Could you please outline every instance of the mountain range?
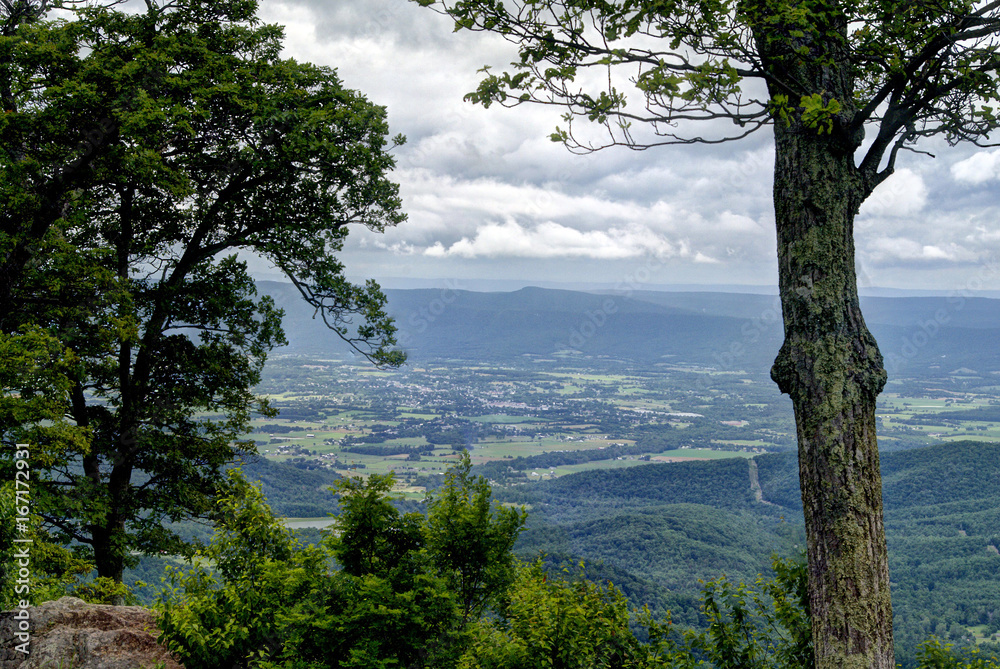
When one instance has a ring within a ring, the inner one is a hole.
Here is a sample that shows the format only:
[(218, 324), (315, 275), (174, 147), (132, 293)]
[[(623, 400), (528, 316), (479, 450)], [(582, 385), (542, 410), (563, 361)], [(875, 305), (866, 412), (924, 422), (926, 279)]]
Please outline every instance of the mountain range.
[[(782, 340), (780, 303), (775, 295), (740, 293), (631, 291), (596, 293), (528, 287), (512, 292), (479, 292), (445, 289), (387, 290), (388, 309), (397, 321), (399, 343), (414, 364), (446, 359), (498, 363), (520, 359), (585, 360), (592, 359), (635, 365), (696, 365), (727, 371), (747, 370), (767, 372)], [(879, 341), (890, 375), (942, 375), (964, 369), (985, 373), (1000, 370), (1000, 300), (956, 294), (951, 296), (899, 297), (862, 297), (861, 302), (867, 324)], [(290, 284), (259, 282), (260, 291), (273, 296), (286, 313), (284, 324), (290, 346), (275, 353), (321, 355), (334, 358), (347, 356), (347, 348), (319, 321)]]

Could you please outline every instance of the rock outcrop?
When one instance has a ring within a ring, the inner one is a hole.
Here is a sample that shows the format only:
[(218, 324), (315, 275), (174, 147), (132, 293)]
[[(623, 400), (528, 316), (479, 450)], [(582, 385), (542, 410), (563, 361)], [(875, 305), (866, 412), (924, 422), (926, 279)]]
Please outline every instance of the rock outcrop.
[(30, 619), (30, 638), (27, 655), (15, 649), (24, 640), (17, 637), (20, 620), (16, 619), (17, 612), (7, 611), (0, 614), (0, 669), (155, 669), (184, 669), (166, 650), (156, 642), (157, 631), (153, 614), (143, 607), (95, 605), (73, 597), (65, 597), (27, 609)]

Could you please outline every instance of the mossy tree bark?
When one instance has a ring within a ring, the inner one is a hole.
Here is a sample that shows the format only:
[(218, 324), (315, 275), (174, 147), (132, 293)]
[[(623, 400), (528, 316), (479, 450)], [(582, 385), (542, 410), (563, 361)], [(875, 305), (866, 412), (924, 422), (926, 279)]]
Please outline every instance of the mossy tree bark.
[(859, 304), (854, 263), (853, 218), (863, 198), (863, 187), (850, 151), (844, 152), (835, 133), (826, 137), (794, 123), (776, 126), (775, 206), (778, 238), (779, 280), (786, 339), (772, 369), (772, 378), (793, 401), (797, 429), (801, 488), (807, 536), (810, 577), (810, 600), (817, 668), (894, 668), (891, 608), (875, 418), (875, 401), (887, 378), (876, 342), (864, 323)]
[(774, 125), (776, 155), (774, 185), (779, 274), (785, 340), (772, 369), (772, 378), (793, 401), (798, 438), (800, 481), (807, 538), (811, 617), (817, 669), (894, 669), (892, 617), (876, 429), (876, 399), (887, 381), (882, 356), (864, 321), (858, 299), (853, 230), (854, 217), (878, 181), (856, 165), (855, 158), (864, 138), (864, 128), (856, 123), (855, 69), (848, 46), (847, 23), (838, 12), (820, 14), (812, 32), (762, 30), (754, 34), (764, 69), (776, 75), (769, 83), (771, 100), (779, 100), (789, 92), (778, 81), (793, 81), (812, 93), (830, 113), (817, 117), (801, 106), (789, 106)]

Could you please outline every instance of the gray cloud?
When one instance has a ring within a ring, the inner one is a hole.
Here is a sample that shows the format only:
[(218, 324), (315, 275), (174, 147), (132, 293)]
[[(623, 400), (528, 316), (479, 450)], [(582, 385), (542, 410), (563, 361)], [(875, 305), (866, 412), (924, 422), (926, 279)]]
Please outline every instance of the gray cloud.
[[(641, 152), (618, 149), (577, 157), (547, 139), (560, 120), (558, 110), (538, 108), (483, 109), (461, 101), (478, 83), (477, 69), (484, 64), (501, 66), (513, 58), (514, 49), (496, 36), (452, 32), (451, 21), (405, 0), (262, 0), (264, 19), (287, 25), (287, 55), (337, 68), (345, 83), (387, 107), (393, 131), (406, 133), (410, 142), (397, 150), (397, 178), (410, 220), (380, 236), (361, 230), (350, 239), (345, 256), (352, 271), (379, 277), (482, 277), (575, 281), (616, 281), (650, 258), (657, 259), (657, 283), (769, 283), (777, 275), (771, 196), (773, 146), (766, 130), (734, 145), (668, 147)], [(940, 157), (902, 154), (898, 171), (863, 207), (856, 223), (857, 250), (864, 281), (873, 285), (931, 288), (962, 284), (979, 267), (1000, 255), (999, 152), (966, 146), (950, 147), (941, 142), (923, 146)]]

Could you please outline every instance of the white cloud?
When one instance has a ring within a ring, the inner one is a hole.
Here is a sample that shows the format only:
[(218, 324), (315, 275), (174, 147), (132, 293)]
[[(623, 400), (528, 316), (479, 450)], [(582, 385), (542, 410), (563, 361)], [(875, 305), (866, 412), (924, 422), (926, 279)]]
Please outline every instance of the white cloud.
[[(683, 258), (682, 243), (690, 247), (695, 263), (769, 262), (774, 256), (774, 235), (770, 221), (759, 222), (744, 213), (728, 210), (706, 213), (663, 200), (648, 202), (626, 200), (608, 196), (600, 191), (589, 192), (564, 182), (549, 184), (511, 183), (492, 178), (459, 178), (429, 170), (405, 170), (398, 172), (408, 221), (378, 237), (386, 239), (381, 248), (402, 248), (439, 257), (468, 258), (498, 257), (623, 258), (646, 254)], [(361, 239), (377, 236), (358, 229)], [(573, 187), (573, 192), (562, 192), (559, 186)], [(554, 249), (543, 252), (536, 249), (540, 245)]]
[(751, 218), (745, 215), (737, 214), (727, 210), (719, 216), (717, 229), (720, 231), (729, 232), (759, 233), (763, 231), (761, 226)]
[(664, 259), (689, 254), (686, 245), (671, 241), (642, 226), (632, 225), (625, 228), (610, 228), (606, 231), (582, 231), (553, 222), (545, 222), (532, 227), (526, 227), (513, 220), (508, 220), (503, 223), (492, 223), (479, 227), (474, 237), (465, 237), (447, 247), (439, 241), (428, 248), (424, 254), (435, 257), (459, 256), (466, 258), (504, 256), (538, 258), (561, 258), (582, 257), (598, 259), (621, 259), (649, 255)]
[(975, 185), (1000, 178), (1000, 151), (995, 150), (991, 151), (981, 151), (964, 160), (958, 162), (951, 166), (951, 174), (955, 180)]
[[(381, 239), (375, 239), (371, 244), (377, 248), (385, 250), (396, 255), (413, 255), (417, 253), (417, 248), (411, 244), (406, 242), (387, 243)], [(360, 246), (365, 246), (365, 240), (361, 240)]]
[(721, 264), (721, 261), (713, 257), (707, 256), (700, 252), (697, 252), (692, 260), (696, 263), (707, 264)]
[(400, 172), (398, 176), (404, 187), (404, 199), (411, 210), (454, 214), (473, 213), (480, 218), (512, 216), (522, 216), (537, 219), (576, 219), (581, 225), (625, 222), (645, 213), (646, 208), (633, 202), (610, 200), (588, 195), (576, 196), (561, 192), (553, 188), (545, 188), (530, 184), (508, 183), (492, 178), (469, 179), (438, 174), (426, 171), (415, 171), (408, 174)]
[(994, 245), (1000, 241), (1000, 229), (990, 229), (982, 225), (977, 225), (974, 230), (966, 236), (966, 241), (975, 244), (989, 244)]
[(954, 243), (932, 244), (922, 244), (911, 239), (896, 237), (882, 237), (871, 241), (867, 245), (868, 259), (875, 263), (884, 264), (890, 264), (901, 261), (908, 262), (967, 262), (974, 261), (977, 257), (975, 253)]
[(903, 168), (898, 170), (881, 184), (861, 207), (860, 215), (866, 217), (908, 217), (918, 213), (923, 210), (927, 203), (928, 191), (922, 176), (911, 170)]

